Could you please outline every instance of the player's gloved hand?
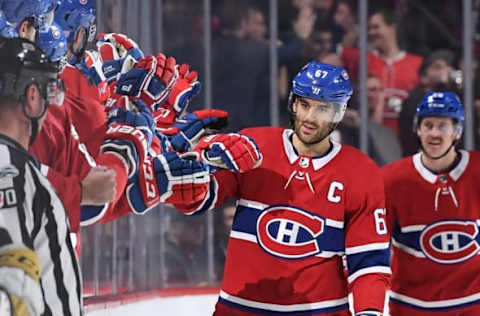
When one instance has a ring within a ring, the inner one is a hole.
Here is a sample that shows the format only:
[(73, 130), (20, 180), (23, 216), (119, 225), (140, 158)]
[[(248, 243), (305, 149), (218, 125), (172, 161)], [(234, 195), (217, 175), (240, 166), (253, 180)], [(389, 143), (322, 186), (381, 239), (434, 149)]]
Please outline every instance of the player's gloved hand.
[(259, 167), (262, 161), (262, 156), (255, 141), (249, 137), (238, 133), (232, 133), (228, 134), (220, 134), (207, 136), (203, 137), (194, 149), (194, 151), (198, 153), (201, 160), (214, 167), (228, 169), (238, 173), (246, 172)]
[(111, 83), (119, 78), (118, 76), (131, 70), (140, 59), (144, 57), (144, 54), (139, 47), (133, 40), (122, 34), (114, 33), (101, 33), (97, 35), (97, 46), (100, 57), (103, 62), (102, 66), (102, 70), (108, 82)]
[(181, 118), (177, 119), (175, 123), (170, 127), (165, 129), (161, 129), (162, 134), (169, 136), (171, 144), (177, 152), (182, 152), (191, 151), (202, 137), (207, 134), (211, 130), (217, 131), (227, 126), (228, 124), (228, 112), (214, 109), (203, 110), (195, 111), (186, 115)]
[(188, 64), (184, 64), (175, 66), (177, 77), (172, 85), (168, 99), (158, 105), (154, 110), (154, 116), (157, 126), (161, 130), (166, 129), (172, 126), (176, 119), (184, 113), (191, 99), (197, 95), (200, 90), (200, 84), (197, 79), (198, 75), (196, 71), (190, 71)]
[(187, 107), (191, 99), (192, 99), (199, 94), (201, 86), (200, 82), (198, 80), (198, 72), (190, 70), (190, 66), (186, 64), (183, 64), (176, 67), (178, 74), (178, 78), (171, 87), (171, 91), (167, 99), (163, 105), (168, 107), (173, 108), (177, 115), (177, 117), (183, 114)]
[(381, 316), (383, 315), (382, 312), (380, 312), (376, 310), (367, 310), (355, 314), (355, 316)]
[(128, 174), (129, 178), (133, 178), (137, 174), (139, 165), (146, 159), (152, 140), (155, 130), (153, 117), (145, 104), (140, 99), (133, 102), (132, 110), (127, 110), (117, 106), (112, 107), (108, 113), (108, 128), (101, 146), (101, 152), (112, 152), (117, 154), (124, 159), (127, 165)]
[(90, 83), (96, 86), (100, 85), (101, 83), (106, 81), (102, 68), (102, 60), (98, 52), (90, 50), (86, 50), (85, 53), (84, 59), (80, 62), (76, 64), (77, 69), (79, 69), (81, 73), (85, 76)]
[(204, 199), (209, 190), (210, 177), (207, 164), (195, 160), (195, 156), (186, 154), (180, 155), (174, 151), (170, 151), (156, 157), (149, 157), (142, 165), (138, 173), (137, 179), (133, 182), (127, 185), (126, 192), (128, 201), (132, 210), (136, 213), (144, 213), (156, 205), (160, 202), (167, 203), (194, 203)]
[(153, 114), (156, 110), (159, 104), (164, 102), (170, 93), (170, 89), (176, 80), (175, 69), (176, 60), (172, 57), (167, 57), (162, 54), (155, 56), (147, 56), (141, 59), (133, 69), (126, 73), (120, 76), (116, 84), (115, 92), (118, 94), (139, 98), (147, 104)]

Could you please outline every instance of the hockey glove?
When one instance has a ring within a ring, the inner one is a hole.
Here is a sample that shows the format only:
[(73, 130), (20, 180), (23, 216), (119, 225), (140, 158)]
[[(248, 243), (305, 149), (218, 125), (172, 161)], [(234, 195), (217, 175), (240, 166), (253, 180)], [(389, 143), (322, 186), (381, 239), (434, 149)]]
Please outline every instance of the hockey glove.
[(129, 71), (134, 68), (134, 67), (139, 60), (144, 57), (144, 54), (135, 42), (123, 34), (111, 33), (101, 33), (97, 35), (97, 46), (102, 62), (102, 70), (109, 84), (116, 80), (117, 80), (120, 75)]
[(128, 201), (132, 210), (136, 213), (144, 213), (156, 205), (160, 202), (176, 204), (177, 203), (194, 203), (204, 199), (209, 190), (209, 185), (210, 179), (208, 167), (204, 164), (195, 160), (193, 156), (184, 155), (180, 156), (175, 151), (170, 151), (156, 157), (149, 157), (142, 165), (139, 171), (136, 181), (127, 185), (126, 193)]
[(170, 141), (174, 149), (178, 152), (182, 152), (191, 151), (202, 137), (207, 134), (209, 134), (209, 130), (220, 130), (228, 125), (228, 112), (220, 110), (200, 110), (186, 115), (182, 118), (176, 120), (172, 127), (161, 130), (162, 133), (170, 137)]
[(86, 50), (85, 53), (84, 59), (79, 63), (76, 64), (77, 68), (87, 79), (91, 84), (97, 86), (106, 80), (102, 68), (102, 61), (100, 56), (97, 51)]
[(139, 100), (134, 101), (135, 111), (129, 111), (119, 107), (112, 107), (108, 114), (108, 128), (101, 146), (101, 152), (112, 152), (121, 156), (127, 165), (129, 179), (133, 178), (137, 173), (139, 164), (145, 160), (152, 141), (153, 136), (155, 131), (154, 126), (154, 120), (145, 104)]
[(201, 160), (214, 167), (228, 169), (237, 173), (243, 173), (259, 167), (262, 161), (262, 156), (255, 141), (249, 137), (238, 133), (231, 133), (229, 134), (220, 134), (207, 136), (203, 137), (194, 149), (199, 155)]
[(149, 56), (142, 58), (132, 70), (120, 76), (116, 84), (115, 92), (122, 95), (139, 98), (146, 103), (152, 113), (157, 109), (158, 105), (166, 100), (170, 92), (171, 87), (174, 83), (176, 78), (175, 71), (175, 66), (176, 60), (172, 57), (167, 57), (162, 54), (155, 56)]
[(198, 73), (195, 71), (190, 71), (190, 66), (186, 64), (182, 64), (176, 68), (178, 72), (178, 78), (173, 85), (170, 93), (164, 105), (173, 108), (176, 113), (177, 113), (177, 117), (183, 114), (187, 107), (191, 99), (192, 99), (199, 94), (201, 86), (200, 82), (198, 80)]

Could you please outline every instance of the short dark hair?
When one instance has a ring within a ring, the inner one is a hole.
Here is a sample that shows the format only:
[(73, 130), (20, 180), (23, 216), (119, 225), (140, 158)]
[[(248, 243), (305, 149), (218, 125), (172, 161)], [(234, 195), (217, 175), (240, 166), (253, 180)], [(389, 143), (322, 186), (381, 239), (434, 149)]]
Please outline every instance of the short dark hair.
[(443, 59), (448, 64), (453, 66), (455, 58), (455, 56), (453, 52), (449, 50), (445, 49), (440, 49), (432, 52), (425, 58), (424, 59), (418, 71), (419, 75), (425, 75), (427, 70), (435, 61), (439, 59)]
[(386, 24), (390, 26), (393, 25), (398, 26), (400, 21), (399, 19), (399, 15), (395, 13), (395, 11), (385, 8), (382, 9), (374, 11), (372, 11), (369, 17), (371, 18), (372, 16), (376, 14), (380, 14), (383, 18)]
[(233, 31), (239, 28), (242, 20), (248, 17), (252, 10), (262, 12), (261, 8), (259, 7), (253, 2), (249, 0), (243, 0), (239, 1), (231, 0), (226, 0), (221, 4), (219, 12), (221, 29)]

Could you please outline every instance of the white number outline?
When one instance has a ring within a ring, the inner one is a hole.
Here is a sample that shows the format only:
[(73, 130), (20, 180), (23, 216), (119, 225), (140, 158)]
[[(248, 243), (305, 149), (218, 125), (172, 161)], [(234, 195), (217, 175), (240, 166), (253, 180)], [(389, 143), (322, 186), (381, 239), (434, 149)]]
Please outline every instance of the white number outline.
[(373, 213), (374, 214), (376, 231), (378, 235), (383, 235), (387, 234), (388, 230), (387, 229), (387, 225), (385, 217), (386, 215), (386, 209), (384, 208), (378, 208), (380, 209), (375, 209)]

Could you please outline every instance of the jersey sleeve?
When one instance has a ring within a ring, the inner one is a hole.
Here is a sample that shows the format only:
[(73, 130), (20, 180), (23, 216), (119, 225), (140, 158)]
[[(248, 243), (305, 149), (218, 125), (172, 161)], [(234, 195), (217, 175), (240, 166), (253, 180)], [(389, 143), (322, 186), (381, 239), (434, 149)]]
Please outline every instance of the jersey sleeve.
[(345, 251), (347, 260), (348, 282), (354, 298), (354, 309), (357, 313), (369, 309), (383, 311), (386, 292), (389, 287), (391, 270), (389, 265), (390, 253), (389, 241), (390, 237), (386, 221), (385, 196), (383, 182), (379, 168), (370, 160), (361, 172), (357, 171), (349, 189), (347, 197), (347, 208), (345, 234)]
[(81, 226), (85, 226), (93, 224), (97, 222), (108, 222), (119, 218), (132, 212), (126, 199), (125, 192), (125, 188), (127, 184), (127, 179), (128, 177), (125, 163), (116, 155), (109, 153), (105, 153), (97, 157), (97, 163), (115, 171), (116, 179), (116, 190), (114, 200), (110, 203), (104, 206), (82, 206)]
[(80, 223), (80, 216), (81, 210), (80, 206), (82, 193), (81, 182), (78, 176), (74, 175), (69, 176), (65, 176), (48, 167), (43, 165), (42, 168), (42, 172), (56, 190), (64, 205), (69, 222), (71, 232), (75, 233), (79, 231)]
[(43, 164), (41, 170), (43, 175), (46, 176), (60, 197), (65, 207), (72, 232), (77, 232), (79, 228), (81, 210), (80, 206), (82, 193), (81, 182), (88, 173), (92, 167), (96, 165), (95, 161), (83, 144), (79, 142), (78, 136), (67, 111), (61, 107), (51, 107), (41, 130), (35, 142), (28, 150)]
[(391, 189), (394, 185), (392, 183), (391, 176), (393, 169), (391, 165), (388, 165), (381, 168), (381, 171), (385, 187), (385, 191), (386, 203), (387, 214), (386, 218), (388, 230), (392, 236), (395, 227), (396, 219), (396, 210), (394, 206), (392, 192), (395, 192)]

